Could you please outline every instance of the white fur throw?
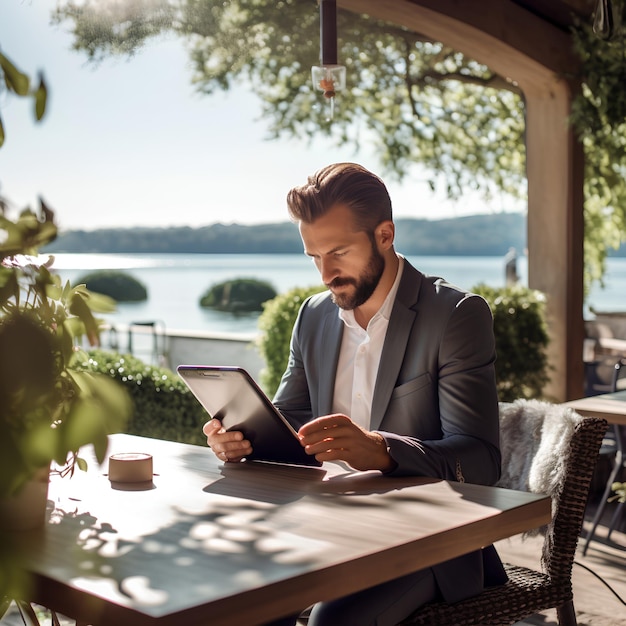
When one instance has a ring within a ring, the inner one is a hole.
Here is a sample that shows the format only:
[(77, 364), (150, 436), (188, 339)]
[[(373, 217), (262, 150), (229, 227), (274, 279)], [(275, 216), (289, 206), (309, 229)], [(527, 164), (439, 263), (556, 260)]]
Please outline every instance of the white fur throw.
[[(542, 401), (519, 399), (512, 403), (500, 403), (500, 444), (502, 456), (502, 474), (497, 486), (518, 490), (547, 494), (554, 498), (560, 492), (564, 478), (564, 465), (569, 453), (569, 445), (575, 425), (582, 418), (571, 409)], [(545, 528), (524, 533), (529, 536), (545, 531)]]

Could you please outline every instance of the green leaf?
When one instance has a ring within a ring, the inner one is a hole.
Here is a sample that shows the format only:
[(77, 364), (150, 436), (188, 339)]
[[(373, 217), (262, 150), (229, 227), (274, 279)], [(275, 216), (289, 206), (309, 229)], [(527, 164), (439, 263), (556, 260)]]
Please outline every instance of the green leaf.
[(63, 286), (61, 294), (59, 298), (60, 299), (64, 302), (66, 302), (69, 300), (71, 292), (72, 292), (72, 287), (70, 281), (66, 281)]
[(99, 420), (90, 409), (89, 403), (84, 401), (83, 397), (79, 397), (72, 405), (70, 412), (64, 416), (63, 421), (56, 430), (59, 434), (59, 437), (55, 459), (60, 464), (69, 451), (76, 451), (81, 447), (91, 443), (103, 437), (106, 438), (106, 433), (103, 432), (99, 425)]
[(56, 332), (58, 340), (58, 345), (64, 362), (69, 363), (72, 357), (74, 344), (73, 338), (74, 336), (71, 331), (71, 329), (68, 325), (68, 320), (66, 320), (61, 324), (59, 325)]
[(80, 388), (83, 399), (102, 413), (106, 426), (106, 433), (120, 432), (126, 424), (132, 413), (132, 403), (126, 388), (105, 374), (72, 370), (70, 374), (75, 382)]
[(49, 423), (41, 423), (33, 426), (30, 430), (25, 433), (23, 441), (23, 453), (28, 456), (31, 464), (36, 465), (49, 462), (50, 458), (55, 457), (60, 464), (64, 463), (66, 455), (64, 454), (62, 459), (56, 458), (56, 450), (58, 449), (59, 437), (58, 429), (52, 429)]
[(132, 403), (126, 390), (114, 380), (105, 375), (73, 371), (72, 376), (81, 389), (80, 397), (73, 403), (71, 410), (58, 429), (61, 434), (60, 444), (57, 449), (59, 456), (66, 450), (71, 451), (88, 444), (92, 444), (97, 460), (101, 463), (105, 459), (108, 446), (108, 434), (121, 431), (132, 414)]
[(41, 120), (45, 114), (47, 98), (47, 88), (43, 77), (40, 73), (40, 80), (39, 85), (34, 95), (35, 97), (35, 114), (37, 120)]
[(94, 346), (99, 337), (99, 326), (83, 294), (76, 291), (72, 295), (69, 309), (72, 314), (80, 318), (85, 327), (86, 333), (90, 343)]
[(4, 128), (2, 121), (2, 119), (0, 116), (0, 146), (1, 148), (4, 143), (5, 139), (5, 135)]
[(4, 55), (0, 52), (0, 66), (4, 73), (5, 83), (8, 89), (21, 96), (25, 96), (28, 95), (30, 86), (30, 80), (28, 76), (17, 69), (13, 63)]
[(8, 268), (0, 267), (0, 302), (5, 303), (12, 298), (16, 298), (20, 291), (20, 286), (15, 272)]
[(74, 290), (76, 294), (82, 296), (86, 301), (90, 310), (99, 313), (110, 313), (115, 311), (117, 307), (117, 304), (115, 300), (109, 296), (89, 290), (84, 283), (75, 287)]

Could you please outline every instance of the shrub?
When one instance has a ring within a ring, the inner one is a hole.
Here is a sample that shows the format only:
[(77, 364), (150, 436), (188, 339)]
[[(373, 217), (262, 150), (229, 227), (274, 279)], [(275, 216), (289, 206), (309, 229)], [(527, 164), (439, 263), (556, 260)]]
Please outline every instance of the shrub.
[(206, 445), (206, 440), (202, 432), (202, 425), (208, 420), (209, 416), (178, 375), (166, 368), (148, 365), (136, 357), (100, 350), (88, 351), (88, 360), (82, 363), (78, 369), (107, 374), (124, 385), (130, 393), (134, 408), (132, 416), (126, 427), (126, 433), (186, 443)]
[(541, 292), (518, 285), (501, 288), (495, 288), (480, 284), (471, 290), (484, 297), (490, 305), (494, 318), (494, 328), (497, 356), (495, 366), (498, 391), (500, 401), (507, 402), (520, 398), (541, 398), (543, 388), (549, 379), (548, 372), (549, 368), (546, 349), (549, 342), (545, 313), (545, 296)]
[(79, 276), (75, 284), (86, 284), (89, 290), (95, 292), (109, 296), (118, 302), (132, 302), (145, 301), (147, 298), (147, 289), (140, 281), (124, 272), (111, 270), (100, 270)]
[(264, 302), (276, 297), (277, 292), (270, 283), (251, 278), (239, 278), (212, 285), (200, 298), (200, 307), (211, 308), (233, 312), (241, 312), (262, 311)]
[(261, 383), (267, 394), (271, 397), (277, 389), (288, 362), (291, 333), (300, 307), (306, 298), (325, 289), (322, 285), (305, 288), (294, 288), (280, 295), (265, 303), (258, 324), (262, 334), (259, 341), (259, 349), (266, 362), (266, 367), (261, 373)]

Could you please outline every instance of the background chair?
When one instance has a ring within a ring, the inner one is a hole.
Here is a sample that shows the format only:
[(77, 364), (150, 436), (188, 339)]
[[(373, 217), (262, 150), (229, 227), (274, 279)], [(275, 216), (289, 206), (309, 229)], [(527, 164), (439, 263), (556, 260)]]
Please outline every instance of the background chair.
[[(626, 426), (612, 425), (605, 435), (600, 450), (600, 455), (613, 456), (613, 464), (589, 531), (587, 534), (582, 552), (585, 555), (591, 541), (594, 537), (597, 527), (602, 518), (607, 502), (612, 490), (612, 485), (617, 479), (619, 474), (626, 465)], [(615, 392), (621, 389), (625, 381), (623, 376), (626, 371), (626, 359), (620, 359), (614, 366), (610, 388), (610, 392)], [(624, 509), (623, 503), (617, 505), (608, 530), (607, 539), (610, 539), (611, 534), (620, 519)]]
[(403, 621), (403, 625), (421, 625), (454, 626), (475, 624), (492, 625), (512, 624), (538, 612), (556, 607), (560, 626), (576, 626), (571, 577), (573, 561), (582, 524), (591, 480), (607, 424), (604, 419), (592, 417), (584, 418), (568, 408), (534, 400), (518, 400), (513, 403), (500, 405), (502, 463), (503, 473), (498, 486), (550, 494), (552, 501), (553, 519), (542, 531), (545, 535), (542, 552), (542, 572), (506, 563), (505, 568), (510, 579), (505, 585), (489, 588), (479, 595), (455, 604), (435, 603), (424, 606)]

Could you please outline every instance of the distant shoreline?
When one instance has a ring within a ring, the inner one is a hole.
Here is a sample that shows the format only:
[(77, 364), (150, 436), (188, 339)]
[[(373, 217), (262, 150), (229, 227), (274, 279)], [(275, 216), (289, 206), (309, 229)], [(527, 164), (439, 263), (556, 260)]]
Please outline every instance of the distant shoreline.
[[(52, 253), (127, 254), (302, 254), (302, 245), (296, 225), (288, 222), (250, 225), (218, 223), (201, 227), (145, 227), (96, 229), (92, 231), (78, 230), (61, 231), (56, 240), (42, 251)], [(461, 257), (504, 257), (512, 247), (521, 257), (527, 249), (526, 216), (520, 213), (495, 213), (434, 220), (402, 218), (396, 220), (396, 249), (406, 255)], [(626, 244), (617, 251), (609, 250), (609, 256), (626, 257)]]
[[(124, 253), (245, 254), (302, 254), (302, 243), (295, 223), (287, 221), (282, 223), (249, 225), (233, 224), (216, 224), (196, 228), (186, 227), (156, 228), (152, 227), (65, 231), (60, 233), (56, 240), (46, 247), (45, 252), (86, 253)], [(402, 218), (396, 220), (396, 249), (407, 255), (438, 256), (503, 256), (513, 247), (521, 254), (526, 248), (526, 216), (519, 213), (498, 213), (437, 220)]]

